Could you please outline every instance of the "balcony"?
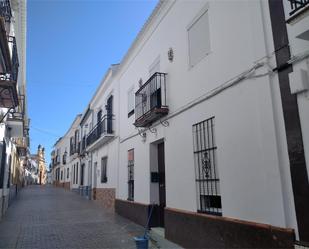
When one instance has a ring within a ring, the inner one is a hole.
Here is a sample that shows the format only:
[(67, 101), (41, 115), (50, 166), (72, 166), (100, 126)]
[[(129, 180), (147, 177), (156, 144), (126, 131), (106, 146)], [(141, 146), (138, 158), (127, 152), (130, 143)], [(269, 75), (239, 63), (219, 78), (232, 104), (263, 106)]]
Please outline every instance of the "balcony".
[(81, 156), (85, 155), (86, 149), (86, 136), (84, 136), (81, 141), (80, 144), (80, 148), (79, 155)]
[(64, 166), (67, 162), (67, 153), (66, 151), (62, 157), (62, 163)]
[(7, 124), (10, 129), (11, 136), (14, 137), (23, 137), (28, 135), (26, 131), (27, 131), (26, 127), (27, 123), (27, 120), (25, 120), (25, 115), (24, 111), (25, 101), (24, 96), (20, 96), (19, 99), (19, 105), (17, 106), (13, 109), (13, 108), (8, 112), (7, 117)]
[(100, 121), (97, 124), (89, 133), (86, 140), (87, 146), (87, 150), (93, 150), (106, 143), (114, 137), (113, 126), (113, 115), (104, 115)]
[(288, 0), (290, 3), (291, 10), (289, 14), (291, 16), (300, 11), (301, 10), (303, 10), (307, 5), (308, 7), (309, 1), (309, 0)]
[(3, 17), (6, 22), (10, 22), (12, 17), (12, 13), (10, 4), (10, 0), (1, 0), (0, 3), (0, 16)]
[[(5, 27), (3, 22), (3, 18), (0, 17), (0, 62), (0, 107), (10, 108), (15, 107), (18, 105), (17, 85), (17, 81), (19, 64), (17, 52), (17, 48), (16, 41), (15, 37), (8, 37), (9, 39), (8, 41)], [(12, 43), (12, 57), (10, 54), (9, 42)]]
[(141, 86), (139, 90), (135, 94), (135, 121), (134, 125), (137, 127), (149, 127), (154, 122), (164, 116), (167, 115), (169, 110), (166, 101), (166, 73), (155, 72), (149, 79), (146, 83)]
[(12, 137), (11, 139), (12, 141), (16, 146), (19, 152), (19, 155), (22, 156), (26, 156), (28, 147), (28, 138), (26, 137)]

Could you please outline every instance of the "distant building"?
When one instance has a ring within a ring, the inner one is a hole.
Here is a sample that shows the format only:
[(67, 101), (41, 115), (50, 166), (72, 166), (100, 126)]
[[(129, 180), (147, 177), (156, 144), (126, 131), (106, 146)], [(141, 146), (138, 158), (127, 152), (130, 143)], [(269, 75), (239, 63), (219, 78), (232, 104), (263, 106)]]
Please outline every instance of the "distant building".
[(38, 177), (37, 183), (41, 185), (43, 185), (47, 183), (47, 173), (45, 157), (45, 149), (40, 144), (38, 147), (37, 154), (35, 154), (31, 155), (31, 159), (34, 161), (37, 166), (37, 179)]
[(26, 187), (27, 185), (38, 184), (38, 174), (39, 172), (37, 163), (35, 159), (30, 158), (28, 161), (28, 163), (25, 168), (25, 183)]

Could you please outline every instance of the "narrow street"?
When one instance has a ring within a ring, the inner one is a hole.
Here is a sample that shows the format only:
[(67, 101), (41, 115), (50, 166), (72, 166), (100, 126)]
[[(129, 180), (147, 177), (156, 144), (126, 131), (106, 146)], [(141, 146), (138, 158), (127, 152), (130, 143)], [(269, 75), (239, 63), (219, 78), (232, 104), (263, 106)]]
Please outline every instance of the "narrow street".
[(31, 249), (42, 248), (46, 249), (67, 248), (135, 248), (133, 237), (143, 233), (143, 228), (109, 211), (105, 210), (92, 201), (89, 201), (69, 191), (49, 186), (31, 186), (23, 189), (18, 196), (12, 203), (6, 214), (0, 222), (0, 248), (27, 248)]

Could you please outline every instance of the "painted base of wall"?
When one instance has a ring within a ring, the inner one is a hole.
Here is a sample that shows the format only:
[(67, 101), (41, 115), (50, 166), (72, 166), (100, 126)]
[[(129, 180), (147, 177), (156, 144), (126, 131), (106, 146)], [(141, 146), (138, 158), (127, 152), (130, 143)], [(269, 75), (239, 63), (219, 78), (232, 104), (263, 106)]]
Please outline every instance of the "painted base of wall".
[(269, 225), (250, 222), (228, 218), (202, 214), (175, 209), (167, 208), (165, 210), (165, 235), (167, 239), (180, 245), (186, 248), (270, 248), (294, 248), (295, 235), (293, 229), (289, 229), (274, 227)]
[[(268, 225), (217, 216), (203, 214), (175, 209), (165, 208), (165, 237), (169, 240), (185, 248), (287, 248), (291, 249), (294, 248), (295, 236), (293, 229), (280, 228)], [(151, 205), (117, 199), (115, 201), (115, 211), (120, 215), (131, 220), (140, 225), (145, 226), (150, 212)], [(158, 208), (155, 206), (150, 224), (150, 228), (157, 226), (158, 216)]]
[(54, 186), (59, 187), (60, 187), (70, 190), (70, 182), (64, 182), (54, 181), (53, 184)]
[(63, 182), (63, 187), (68, 190), (70, 190), (70, 182), (65, 182), (64, 184)]
[[(140, 225), (144, 226), (147, 224), (148, 216), (150, 212), (151, 208), (151, 205), (136, 202), (117, 199), (115, 201), (115, 211), (120, 215), (131, 220)], [(153, 211), (150, 223), (150, 227), (154, 227), (158, 226), (159, 219), (158, 216), (158, 210), (156, 205), (153, 210)]]
[(93, 188), (92, 191), (92, 199), (99, 203), (105, 208), (114, 210), (115, 206), (115, 188)]
[(6, 212), (8, 208), (9, 200), (9, 196), (8, 195), (4, 196), (1, 196), (0, 199), (0, 221), (1, 219), (4, 215)]

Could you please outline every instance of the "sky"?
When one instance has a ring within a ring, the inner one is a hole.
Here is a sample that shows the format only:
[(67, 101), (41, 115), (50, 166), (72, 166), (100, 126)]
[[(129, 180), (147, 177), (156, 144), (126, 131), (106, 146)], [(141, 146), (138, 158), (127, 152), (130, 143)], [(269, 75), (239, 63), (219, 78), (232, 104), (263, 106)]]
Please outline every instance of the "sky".
[(83, 112), (108, 68), (112, 64), (119, 63), (131, 45), (135, 38), (157, 3), (157, 0), (121, 1), (111, 1), (99, 0), (95, 1), (49, 0), (28, 0), (27, 5), (27, 80), (28, 112), (30, 120), (30, 139), (31, 153), (35, 153), (39, 144), (45, 147), (47, 164), (49, 165), (52, 148), (57, 139), (66, 133), (77, 114)]

